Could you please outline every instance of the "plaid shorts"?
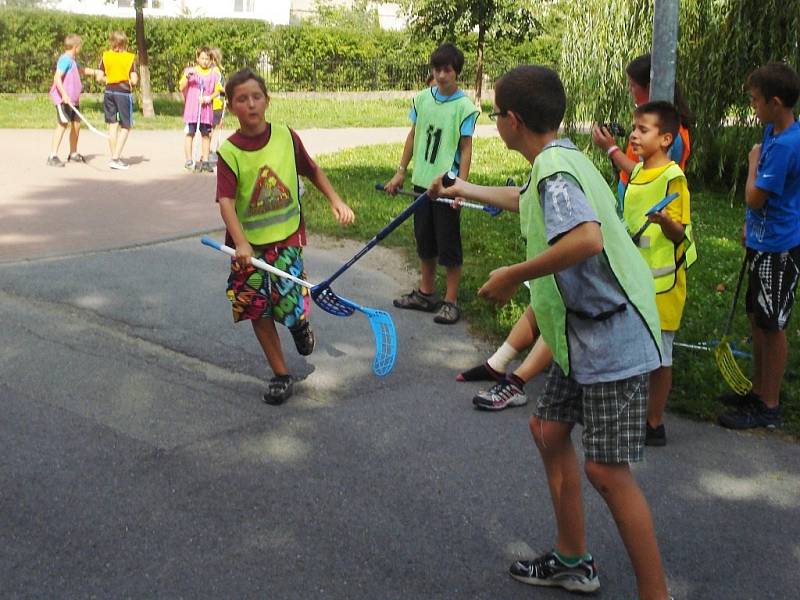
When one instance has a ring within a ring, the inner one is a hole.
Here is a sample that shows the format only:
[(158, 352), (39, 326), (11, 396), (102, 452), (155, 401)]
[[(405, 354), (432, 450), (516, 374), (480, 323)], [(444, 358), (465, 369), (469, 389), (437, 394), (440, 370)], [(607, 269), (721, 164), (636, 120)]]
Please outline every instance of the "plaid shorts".
[(544, 420), (583, 424), (582, 440), (586, 459), (599, 463), (614, 464), (637, 462), (643, 459), (648, 388), (648, 374), (637, 375), (623, 380), (584, 385), (565, 375), (559, 366), (553, 362), (548, 372), (545, 387), (534, 410), (534, 415)]
[(752, 314), (758, 327), (765, 330), (777, 331), (786, 329), (791, 314), (800, 275), (800, 245), (786, 252), (762, 252), (748, 249), (749, 270), (748, 285), (746, 296), (746, 312)]
[[(235, 322), (265, 318), (269, 318), (290, 328), (307, 319), (310, 311), (310, 297), (308, 289), (285, 278), (261, 271), (251, 265), (241, 268), (236, 260), (231, 260), (231, 270), (228, 280), (227, 295), (232, 304), (233, 318)], [(254, 256), (298, 278), (304, 279), (302, 247), (263, 247), (254, 249)]]

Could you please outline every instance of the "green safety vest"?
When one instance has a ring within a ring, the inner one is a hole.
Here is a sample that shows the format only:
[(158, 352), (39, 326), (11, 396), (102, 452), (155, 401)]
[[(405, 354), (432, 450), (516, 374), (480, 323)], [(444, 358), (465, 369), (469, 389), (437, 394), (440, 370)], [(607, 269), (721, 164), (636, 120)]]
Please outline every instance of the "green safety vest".
[[(534, 161), (529, 184), (519, 198), (520, 223), (523, 236), (527, 236), (527, 258), (531, 259), (548, 249), (544, 215), (538, 189), (542, 181), (559, 173), (567, 173), (576, 180), (596, 214), (600, 223), (604, 242), (603, 252), (617, 281), (632, 308), (641, 317), (660, 353), (660, 322), (655, 300), (653, 281), (645, 264), (616, 213), (614, 196), (605, 181), (589, 159), (578, 150), (556, 146), (544, 148)], [(566, 309), (554, 274), (530, 281), (531, 304), (542, 336), (552, 351), (554, 359), (566, 375), (570, 374), (569, 351), (567, 333)]]
[(412, 176), (413, 185), (427, 188), (435, 178), (447, 172), (453, 168), (461, 136), (461, 126), (468, 117), (480, 113), (470, 99), (466, 96), (442, 102), (435, 99), (432, 87), (419, 93), (414, 100), (414, 106), (416, 110), (415, 134), (413, 151), (414, 165)]
[[(658, 225), (652, 224), (644, 230), (638, 242), (640, 252), (650, 268), (654, 281), (657, 294), (667, 292), (675, 286), (677, 278), (677, 270), (682, 263), (687, 268), (697, 260), (697, 252), (691, 236), (691, 224), (686, 225), (684, 239), (679, 244), (675, 244), (666, 237)], [(659, 200), (667, 195), (670, 182), (680, 178), (685, 180), (685, 175), (676, 163), (670, 162), (659, 175), (649, 182), (635, 181), (643, 166), (642, 162), (637, 164), (632, 171), (623, 202), (623, 218), (633, 235), (646, 221), (645, 212)]]
[(227, 140), (218, 149), (219, 154), (237, 177), (237, 189), (235, 201), (236, 213), (248, 242), (255, 245), (264, 245), (284, 240), (297, 231), (300, 225), (301, 213), (299, 199), (299, 187), (292, 136), (287, 126), (272, 124), (269, 142), (262, 149), (255, 151), (244, 151)]

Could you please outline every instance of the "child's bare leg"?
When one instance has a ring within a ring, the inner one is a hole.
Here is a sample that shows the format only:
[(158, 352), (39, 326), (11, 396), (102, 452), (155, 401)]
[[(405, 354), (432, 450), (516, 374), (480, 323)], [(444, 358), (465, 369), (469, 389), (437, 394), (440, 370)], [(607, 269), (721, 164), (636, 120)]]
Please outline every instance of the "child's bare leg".
[(109, 123), (108, 125), (109, 141), (108, 139), (110, 153), (113, 160), (115, 156), (115, 152), (119, 130), (119, 123)]
[(276, 376), (289, 374), (284, 358), (277, 330), (274, 321), (270, 318), (264, 318), (251, 321), (256, 336), (261, 346), (270, 367)]
[(753, 349), (752, 384), (753, 382), (752, 390), (756, 395), (761, 395), (762, 389), (762, 375), (764, 367), (764, 347), (765, 349), (764, 330), (756, 326), (754, 315), (749, 314), (753, 344)]
[(70, 136), (69, 140), (70, 148), (70, 155), (77, 153), (78, 142), (80, 131), (80, 121), (72, 121), (70, 129)]
[(557, 525), (557, 540), (555, 549), (564, 556), (584, 556), (586, 552), (581, 486), (581, 475), (575, 450), (570, 437), (573, 423), (542, 420), (533, 415), (528, 423), (545, 467)]
[(530, 305), (526, 309), (523, 314), (514, 325), (508, 335), (505, 341), (511, 345), (516, 350), (520, 352), (533, 344), (538, 334), (538, 328), (533, 311)]
[(760, 391), (761, 399), (768, 408), (776, 408), (779, 404), (780, 389), (787, 361), (788, 348), (785, 330), (766, 330), (760, 329), (760, 334), (763, 340), (760, 379)]
[(192, 160), (192, 155), (193, 135), (186, 135), (184, 141), (184, 152), (186, 161)]
[(424, 294), (433, 294), (435, 291), (435, 282), (436, 260), (435, 258), (433, 259), (420, 259), (420, 268), (421, 278), (419, 290)]
[(529, 381), (548, 367), (552, 361), (552, 353), (542, 338), (540, 337), (536, 342), (531, 350), (525, 359), (514, 372), (515, 375), (525, 382)]
[(457, 303), (457, 296), (462, 270), (461, 265), (457, 266), (450, 266), (446, 267), (446, 286), (445, 301), (455, 304)]
[(661, 367), (651, 372), (649, 376), (649, 393), (647, 407), (647, 421), (652, 428), (658, 427), (662, 422), (664, 413), (672, 383), (672, 366), (667, 367)]
[(591, 483), (600, 494), (610, 509), (628, 553), (636, 576), (639, 596), (640, 600), (666, 600), (668, 596), (667, 589), (651, 514), (648, 504), (627, 464), (605, 464), (587, 460), (585, 466), (586, 473)]
[(201, 136), (201, 160), (204, 162), (208, 161), (209, 154), (210, 148), (210, 136)]
[(59, 147), (66, 129), (66, 125), (61, 125), (61, 123), (57, 124), (53, 133), (53, 137), (51, 145), (51, 156), (57, 156)]
[(130, 131), (130, 129), (121, 127), (118, 133), (116, 141), (115, 149), (115, 153), (112, 155), (112, 159), (118, 160), (121, 156), (123, 149)]

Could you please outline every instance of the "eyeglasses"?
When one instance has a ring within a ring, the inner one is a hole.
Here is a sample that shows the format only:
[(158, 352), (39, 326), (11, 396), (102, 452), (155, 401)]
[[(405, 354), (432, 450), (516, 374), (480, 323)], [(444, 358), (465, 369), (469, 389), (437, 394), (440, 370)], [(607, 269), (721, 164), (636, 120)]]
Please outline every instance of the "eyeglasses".
[(497, 117), (502, 116), (506, 116), (508, 113), (508, 111), (502, 110), (501, 111), (491, 112), (488, 116), (492, 121), (496, 121)]

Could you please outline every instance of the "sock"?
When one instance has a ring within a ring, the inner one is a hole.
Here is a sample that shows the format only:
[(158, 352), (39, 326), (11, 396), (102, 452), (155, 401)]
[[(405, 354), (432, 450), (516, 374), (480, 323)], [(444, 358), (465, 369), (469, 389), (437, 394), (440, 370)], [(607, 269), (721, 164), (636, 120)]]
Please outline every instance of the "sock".
[(523, 389), (526, 382), (514, 373), (506, 375), (506, 380), (510, 383), (515, 385), (521, 389)]
[(559, 560), (566, 566), (571, 567), (577, 566), (580, 562), (585, 561), (591, 560), (591, 554), (587, 553), (582, 556), (567, 556), (563, 555), (556, 550), (554, 550), (554, 553)]
[(504, 373), (511, 361), (513, 361), (517, 356), (519, 352), (514, 348), (508, 342), (504, 342), (487, 361), (490, 367), (497, 372)]

